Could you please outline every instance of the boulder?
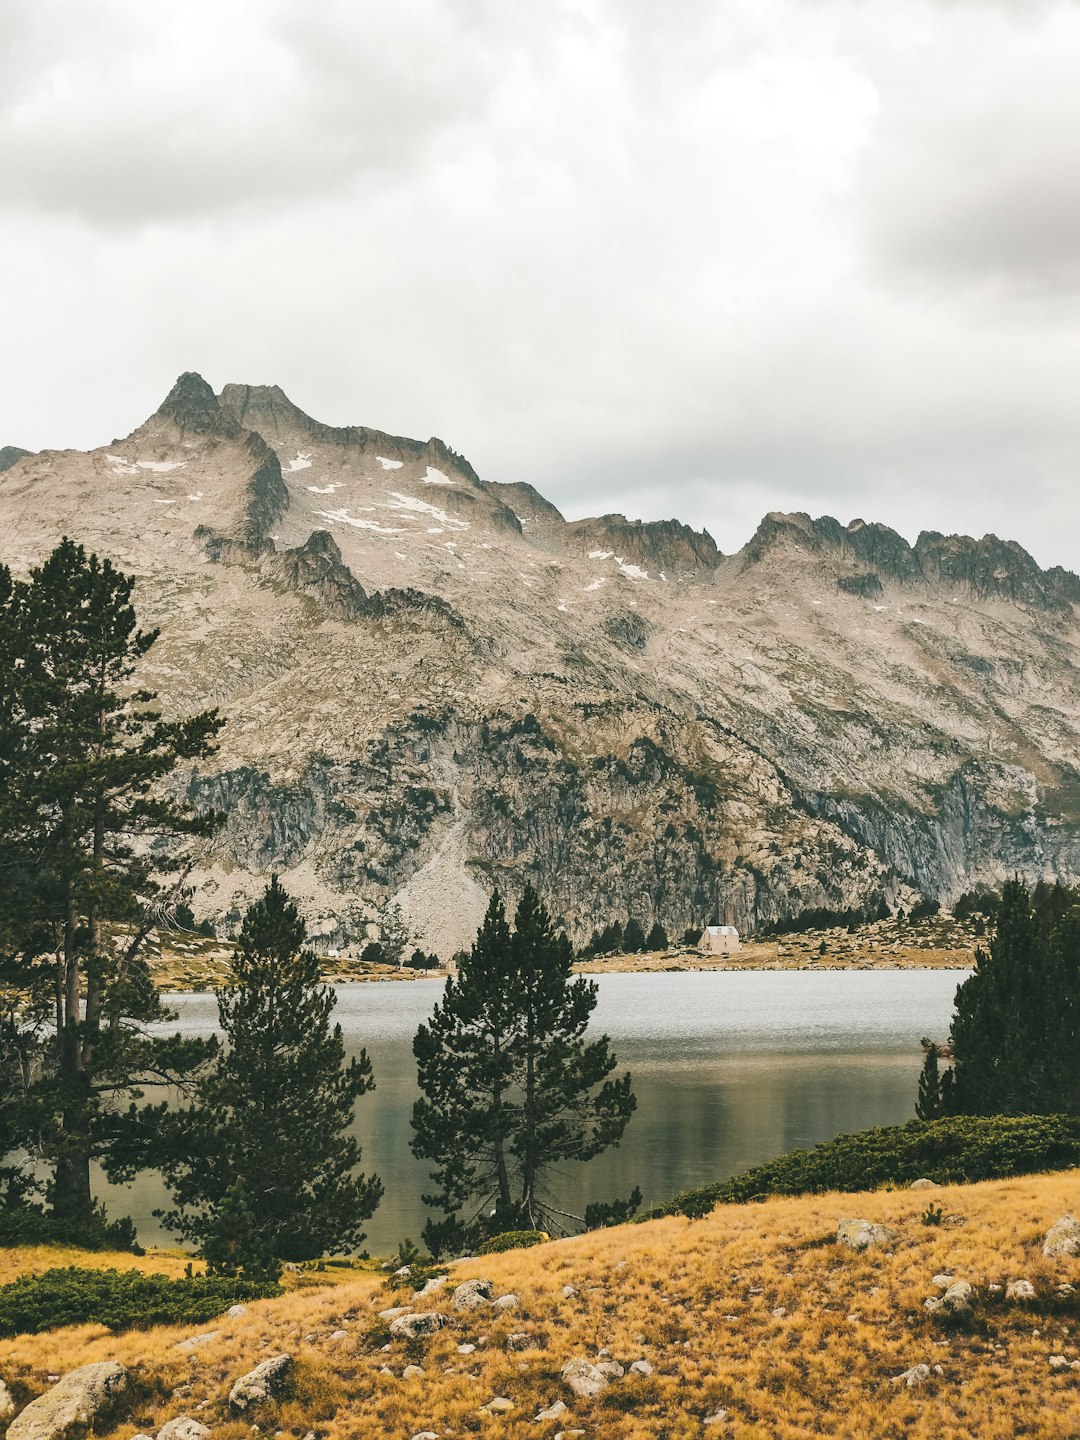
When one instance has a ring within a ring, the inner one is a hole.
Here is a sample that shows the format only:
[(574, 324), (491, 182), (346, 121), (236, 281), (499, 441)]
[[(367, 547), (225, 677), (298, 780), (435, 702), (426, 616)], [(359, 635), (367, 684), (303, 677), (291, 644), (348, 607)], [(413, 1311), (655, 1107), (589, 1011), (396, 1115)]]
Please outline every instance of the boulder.
[(1036, 1293), (1034, 1285), (1026, 1279), (1009, 1281), (1004, 1291), (1007, 1300), (1029, 1301), (1035, 1298)]
[(1067, 1256), (1080, 1256), (1080, 1220), (1075, 1216), (1070, 1214), (1062, 1217), (1052, 1225), (1045, 1237), (1042, 1249), (1045, 1256), (1052, 1258)]
[(227, 1314), (229, 1318), (241, 1318), (247, 1314), (247, 1307), (243, 1304), (236, 1304), (228, 1308)]
[(595, 1368), (602, 1374), (611, 1380), (622, 1378), (625, 1374), (624, 1366), (613, 1360), (603, 1360), (598, 1363)]
[(229, 1402), (232, 1409), (241, 1412), (279, 1398), (285, 1394), (289, 1386), (293, 1364), (293, 1358), (287, 1354), (280, 1354), (268, 1358), (236, 1381), (229, 1393)]
[(918, 1178), (912, 1181), (909, 1188), (912, 1190), (926, 1190), (940, 1188), (937, 1183), (927, 1178)]
[(931, 1374), (930, 1366), (925, 1363), (919, 1363), (892, 1379), (892, 1383), (914, 1389), (922, 1387), (929, 1381)]
[(414, 1292), (414, 1298), (419, 1298), (437, 1292), (447, 1284), (449, 1279), (449, 1275), (440, 1275), (427, 1280), (423, 1287)]
[(499, 1312), (509, 1311), (517, 1308), (519, 1303), (518, 1298), (515, 1294), (509, 1293), (501, 1296), (494, 1301), (494, 1309)]
[(520, 1351), (525, 1350), (531, 1347), (533, 1342), (530, 1336), (527, 1332), (513, 1332), (507, 1336), (504, 1345), (506, 1350), (511, 1351)]
[(579, 1358), (568, 1361), (562, 1369), (561, 1376), (564, 1383), (578, 1398), (591, 1399), (600, 1395), (608, 1387), (609, 1378), (599, 1367), (584, 1359)]
[(858, 1253), (874, 1248), (889, 1248), (899, 1240), (898, 1232), (889, 1226), (873, 1223), (863, 1219), (846, 1219), (839, 1222), (836, 1236), (837, 1242)]
[(390, 1334), (395, 1339), (411, 1340), (432, 1335), (450, 1323), (448, 1317), (438, 1312), (422, 1312), (401, 1315), (390, 1324)]
[(571, 1413), (563, 1401), (559, 1400), (539, 1412), (534, 1419), (537, 1423), (546, 1421), (563, 1419)]
[(101, 1411), (127, 1387), (127, 1370), (117, 1362), (98, 1362), (79, 1367), (65, 1376), (49, 1390), (26, 1406), (11, 1423), (7, 1431), (8, 1440), (58, 1440), (76, 1428), (88, 1432)]
[(465, 1312), (490, 1308), (493, 1300), (493, 1285), (491, 1281), (482, 1279), (471, 1279), (458, 1285), (452, 1295), (452, 1305), (455, 1310)]
[(211, 1433), (208, 1427), (185, 1415), (181, 1415), (169, 1421), (158, 1430), (156, 1440), (205, 1440)]
[(924, 1308), (931, 1313), (955, 1319), (966, 1319), (972, 1312), (976, 1296), (975, 1288), (969, 1281), (959, 1280), (950, 1285), (941, 1297), (931, 1297), (924, 1302)]
[(568, 1284), (562, 1288), (562, 1297), (565, 1299), (570, 1299), (578, 1297), (579, 1292), (576, 1288)]
[(419, 1378), (424, 1376), (425, 1372), (422, 1367), (414, 1364), (410, 1364), (405, 1367), (402, 1373), (402, 1378), (407, 1380), (414, 1378)]
[(630, 1373), (645, 1377), (653, 1375), (654, 1368), (648, 1360), (640, 1359), (631, 1364), (629, 1368)]

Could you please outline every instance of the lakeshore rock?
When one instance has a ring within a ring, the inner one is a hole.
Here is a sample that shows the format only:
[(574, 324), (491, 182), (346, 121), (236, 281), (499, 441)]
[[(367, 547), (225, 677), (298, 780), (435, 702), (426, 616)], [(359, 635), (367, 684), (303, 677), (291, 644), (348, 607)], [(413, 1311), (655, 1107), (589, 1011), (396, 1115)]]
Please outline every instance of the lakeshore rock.
[(293, 1358), (287, 1354), (278, 1354), (263, 1361), (235, 1382), (229, 1394), (229, 1404), (235, 1410), (241, 1412), (279, 1398), (285, 1394), (289, 1387), (293, 1366)]
[(1051, 1226), (1045, 1237), (1042, 1249), (1044, 1255), (1051, 1258), (1066, 1256), (1080, 1256), (1080, 1219), (1070, 1213), (1062, 1217)]
[(858, 1253), (875, 1248), (891, 1248), (899, 1239), (898, 1231), (886, 1225), (870, 1222), (864, 1219), (845, 1219), (838, 1223), (836, 1236), (837, 1242)]
[(577, 1358), (567, 1362), (562, 1369), (561, 1376), (564, 1383), (578, 1398), (591, 1399), (603, 1393), (609, 1383), (609, 1378), (601, 1368), (582, 1358)]
[(44, 1394), (28, 1404), (11, 1423), (7, 1431), (7, 1440), (59, 1440), (73, 1430), (89, 1430), (98, 1416), (127, 1386), (127, 1370), (117, 1362), (98, 1362), (79, 1367), (65, 1376)]

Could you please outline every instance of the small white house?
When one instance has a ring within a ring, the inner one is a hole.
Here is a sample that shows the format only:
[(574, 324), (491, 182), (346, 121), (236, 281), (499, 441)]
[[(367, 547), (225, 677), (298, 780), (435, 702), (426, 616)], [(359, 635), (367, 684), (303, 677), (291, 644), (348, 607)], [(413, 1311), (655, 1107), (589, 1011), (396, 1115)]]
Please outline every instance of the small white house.
[(731, 925), (707, 926), (702, 933), (697, 947), (706, 953), (717, 954), (729, 954), (736, 953), (741, 949), (739, 934), (735, 926)]

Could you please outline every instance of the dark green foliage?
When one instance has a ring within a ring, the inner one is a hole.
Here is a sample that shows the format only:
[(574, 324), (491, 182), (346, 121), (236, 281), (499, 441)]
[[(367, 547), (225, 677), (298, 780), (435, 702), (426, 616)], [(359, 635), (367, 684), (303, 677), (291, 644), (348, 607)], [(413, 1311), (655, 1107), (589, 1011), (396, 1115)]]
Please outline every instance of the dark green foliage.
[(682, 938), (683, 945), (688, 946), (696, 946), (700, 941), (703, 932), (700, 928), (690, 927), (684, 931)]
[(640, 1187), (635, 1186), (629, 1197), (609, 1202), (593, 1202), (585, 1207), (585, 1227), (590, 1230), (609, 1227), (625, 1223), (631, 1219), (640, 1208), (643, 1199)]
[(984, 887), (963, 893), (954, 904), (952, 913), (957, 920), (963, 921), (976, 918), (993, 919), (996, 915), (1000, 900), (1000, 894)]
[(651, 928), (646, 940), (645, 949), (650, 952), (665, 951), (668, 947), (668, 936), (663, 927), (657, 921)]
[(942, 1080), (938, 1062), (938, 1047), (931, 1042), (927, 1047), (923, 1069), (920, 1075), (916, 1115), (919, 1120), (936, 1120), (943, 1114)]
[(432, 1175), (438, 1189), (424, 1200), (442, 1210), (447, 1218), (425, 1228), (425, 1239), (435, 1253), (512, 1229), (559, 1229), (558, 1212), (548, 1198), (554, 1173), (566, 1160), (586, 1161), (619, 1141), (636, 1105), (628, 1075), (611, 1080), (616, 1063), (605, 1037), (589, 1040), (584, 1034), (596, 1002), (596, 984), (571, 974), (573, 953), (564, 935), (556, 932), (536, 893), (527, 886), (510, 930), (499, 896), (494, 895), (476, 941), (427, 1024), (419, 1028), (414, 1043), (421, 1097), (414, 1107), (412, 1148), (419, 1157), (436, 1162)]
[(478, 1248), (477, 1253), (483, 1255), (499, 1253), (518, 1248), (528, 1248), (547, 1241), (551, 1238), (546, 1232), (535, 1230), (517, 1230), (498, 1234), (483, 1242)]
[(909, 913), (909, 919), (913, 922), (931, 918), (939, 913), (940, 905), (938, 901), (924, 898), (914, 904)]
[(850, 932), (866, 923), (870, 917), (862, 909), (854, 908), (836, 910), (825, 907), (811, 907), (803, 910), (794, 915), (778, 919), (761, 931), (764, 936), (774, 936), (823, 929), (844, 928)]
[(438, 955), (434, 953), (426, 953), (417, 947), (406, 962), (407, 968), (419, 970), (431, 970), (440, 968), (440, 961)]
[(24, 1203), (0, 1204), (0, 1246), (7, 1247), (46, 1244), (60, 1244), (93, 1251), (116, 1250), (143, 1253), (137, 1244), (134, 1223), (127, 1217), (109, 1221), (102, 1206), (96, 1203), (89, 1218), (68, 1219), (57, 1216), (38, 1204)]
[(646, 938), (642, 927), (636, 919), (631, 918), (628, 922), (623, 935), (623, 948), (626, 954), (635, 954), (642, 953), (646, 948)]
[(883, 1127), (837, 1137), (810, 1150), (793, 1152), (726, 1180), (682, 1194), (644, 1214), (643, 1220), (669, 1214), (703, 1215), (721, 1203), (740, 1203), (769, 1196), (872, 1189), (887, 1185), (905, 1185), (922, 1176), (943, 1183), (965, 1183), (1065, 1169), (1080, 1164), (1080, 1116), (975, 1117), (953, 1116), (933, 1121), (913, 1120), (901, 1126)]
[(158, 1325), (202, 1324), (226, 1311), (232, 1304), (281, 1294), (277, 1284), (204, 1275), (176, 1280), (135, 1271), (100, 1270), (65, 1267), (22, 1278), (0, 1287), (0, 1337), (40, 1333), (69, 1325), (98, 1324), (114, 1332)]
[(583, 957), (602, 956), (625, 953), (624, 937), (621, 922), (614, 921), (602, 930), (595, 930), (587, 946), (580, 952)]
[(365, 945), (361, 952), (360, 958), (362, 962), (369, 964), (389, 964), (388, 956), (381, 943), (373, 941)]
[(955, 1114), (1080, 1114), (1080, 894), (1060, 886), (1039, 885), (1032, 896), (1018, 879), (1004, 885), (988, 952), (978, 951), (975, 972), (957, 990), (951, 1040), (955, 1060), (951, 1081), (943, 1096), (944, 1109)]
[(943, 1215), (943, 1209), (940, 1204), (930, 1203), (922, 1214), (921, 1219), (922, 1224), (927, 1227), (936, 1227), (942, 1225)]
[(362, 1224), (375, 1210), (383, 1190), (377, 1178), (354, 1174), (360, 1155), (356, 1141), (348, 1134), (356, 1100), (374, 1086), (366, 1052), (346, 1065), (340, 1026), (331, 1026), (334, 992), (319, 985), (318, 957), (305, 944), (305, 925), (275, 876), (262, 899), (250, 907), (244, 919), (231, 976), (217, 993), (220, 1022), (229, 1045), (211, 1072), (198, 1081), (194, 1107), (161, 1116), (162, 1164), (178, 1207), (163, 1219), (186, 1240), (197, 1242), (215, 1270), (267, 1274), (278, 1260), (298, 1261), (358, 1247), (363, 1237)]
[[(139, 629), (131, 600), (134, 580), (65, 539), (25, 583), (0, 570), (0, 874), (0, 1021), (6, 1065), (0, 1065), (0, 1146), (16, 1140), (52, 1173), (48, 1192), (57, 1216), (78, 1226), (94, 1218), (89, 1166), (95, 1158), (121, 1179), (139, 1162), (128, 1142), (127, 1107), (142, 1098), (143, 1088), (190, 1074), (214, 1047), (204, 1041), (150, 1035), (147, 1025), (167, 1018), (140, 953), (146, 932), (180, 893), (183, 860), (177, 840), (212, 828), (169, 798), (166, 781), (179, 763), (207, 755), (221, 722), (213, 711), (168, 721), (154, 708), (155, 695), (132, 684), (138, 666), (157, 636)], [(125, 925), (121, 944), (109, 926)]]

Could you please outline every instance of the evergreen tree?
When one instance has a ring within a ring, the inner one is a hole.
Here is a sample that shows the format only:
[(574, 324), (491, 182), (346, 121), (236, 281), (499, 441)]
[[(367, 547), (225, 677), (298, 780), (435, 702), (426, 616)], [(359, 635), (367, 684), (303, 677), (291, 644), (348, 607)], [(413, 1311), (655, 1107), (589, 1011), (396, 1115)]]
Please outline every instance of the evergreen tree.
[(189, 1074), (212, 1049), (205, 1041), (149, 1036), (146, 1025), (167, 1018), (140, 954), (143, 941), (182, 862), (176, 838), (206, 832), (211, 825), (169, 798), (163, 784), (179, 762), (207, 755), (220, 724), (215, 711), (167, 722), (154, 706), (154, 694), (133, 684), (136, 669), (157, 636), (139, 629), (131, 600), (134, 580), (65, 539), (25, 582), (0, 571), (0, 893), (0, 988), (19, 995), (18, 1020), (11, 1041), (19, 1047), (19, 1141), (51, 1170), (50, 1195), (57, 1218), (78, 1224), (93, 1218), (90, 1161), (97, 1157), (108, 1169), (123, 1148), (123, 1111), (149, 1086)]
[(988, 952), (978, 951), (975, 973), (958, 988), (951, 1037), (955, 1060), (950, 1087), (943, 1087), (943, 1104), (950, 1112), (983, 1114), (1080, 1113), (1080, 910), (1075, 892), (1049, 886), (1036, 893), (1037, 909), (1025, 886), (1014, 878), (1003, 886), (994, 933)]
[(923, 1068), (920, 1076), (916, 1114), (920, 1120), (935, 1120), (943, 1114), (941, 1079), (938, 1062), (939, 1058), (937, 1045), (930, 1043), (927, 1049)]
[(161, 1161), (178, 1207), (162, 1218), (186, 1240), (198, 1242), (206, 1258), (222, 1269), (241, 1264), (248, 1270), (265, 1270), (271, 1257), (294, 1262), (357, 1247), (364, 1238), (362, 1228), (383, 1195), (379, 1179), (355, 1174), (360, 1157), (359, 1145), (349, 1132), (356, 1100), (374, 1087), (367, 1052), (347, 1063), (340, 1025), (330, 1025), (335, 993), (319, 983), (318, 956), (307, 946), (304, 922), (275, 876), (264, 894), (245, 914), (230, 977), (216, 993), (221, 1027), (228, 1043), (212, 1071), (197, 1082), (194, 1106), (162, 1120), (165, 1153)]
[(653, 953), (666, 950), (668, 946), (668, 937), (664, 928), (656, 921), (652, 927), (646, 940), (645, 949)]
[(635, 919), (631, 918), (628, 922), (623, 935), (623, 947), (626, 953), (633, 954), (642, 953), (646, 947), (646, 938), (641, 924)]
[(435, 1163), (436, 1192), (423, 1198), (443, 1211), (447, 1219), (427, 1226), (424, 1237), (434, 1250), (512, 1228), (560, 1228), (550, 1192), (553, 1171), (568, 1160), (587, 1160), (619, 1141), (636, 1105), (628, 1075), (611, 1080), (616, 1062), (606, 1037), (586, 1041), (585, 1032), (596, 1001), (596, 984), (572, 976), (573, 951), (564, 935), (558, 934), (532, 888), (527, 886), (510, 931), (499, 896), (494, 896), (477, 939), (427, 1025), (419, 1027), (414, 1043), (421, 1097), (414, 1108), (414, 1153)]

